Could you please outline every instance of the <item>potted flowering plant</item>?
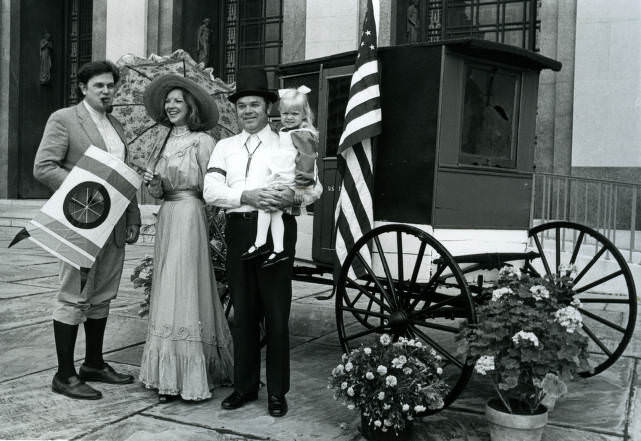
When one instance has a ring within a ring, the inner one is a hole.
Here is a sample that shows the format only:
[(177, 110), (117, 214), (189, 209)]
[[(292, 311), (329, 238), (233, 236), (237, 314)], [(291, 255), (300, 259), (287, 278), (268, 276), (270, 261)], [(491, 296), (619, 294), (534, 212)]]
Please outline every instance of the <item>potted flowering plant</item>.
[(153, 257), (148, 255), (140, 260), (138, 264), (134, 269), (129, 279), (133, 282), (134, 288), (144, 287), (144, 299), (137, 314), (142, 317), (146, 316), (149, 312), (150, 298), (153, 273)]
[[(587, 354), (588, 339), (579, 331), (582, 325), (582, 319), (579, 311), (580, 301), (573, 298), (572, 287), (575, 267), (561, 267), (558, 275), (551, 278), (531, 277), (510, 266), (505, 266), (500, 270), (494, 287), (479, 296), (477, 310), (478, 323), (465, 325), (459, 335), (459, 351), (466, 354), (471, 362), (475, 363), (475, 372), (491, 378), (499, 399), (489, 400), (485, 415), (490, 419), (491, 440), (516, 439), (513, 431), (503, 439), (499, 432), (511, 420), (518, 426), (527, 425), (523, 420), (515, 421), (515, 415), (532, 415), (538, 428), (532, 439), (540, 439), (544, 427), (547, 422), (547, 410), (543, 404), (544, 400), (557, 397), (566, 392), (565, 383), (578, 373), (589, 369)], [(493, 417), (502, 421), (493, 423)], [(513, 415), (507, 417), (503, 413)]]
[(373, 440), (402, 439), (409, 436), (412, 419), (429, 409), (438, 409), (444, 407), (444, 397), (449, 389), (442, 379), (442, 359), (434, 350), (428, 348), (418, 341), (401, 337), (394, 343), (389, 335), (383, 334), (372, 346), (362, 346), (342, 356), (341, 362), (333, 370), (328, 387), (335, 390), (334, 399), (341, 399), (349, 409), (358, 408), (361, 412), (362, 433), (366, 438)]

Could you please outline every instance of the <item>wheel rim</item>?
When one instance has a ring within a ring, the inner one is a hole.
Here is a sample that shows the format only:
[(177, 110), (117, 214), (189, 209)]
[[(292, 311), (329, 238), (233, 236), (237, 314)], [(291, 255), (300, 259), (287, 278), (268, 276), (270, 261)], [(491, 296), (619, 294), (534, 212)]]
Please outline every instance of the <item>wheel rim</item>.
[[(465, 356), (457, 353), (455, 338), (464, 319), (474, 323), (476, 319), (468, 286), (460, 269), (452, 257), (438, 241), (423, 231), (407, 225), (387, 225), (372, 230), (359, 240), (348, 254), (337, 279), (336, 314), (338, 333), (342, 347), (346, 351), (383, 333), (389, 333), (395, 338), (401, 336), (418, 339), (433, 348), (444, 359), (444, 379), (451, 388), (445, 399), (445, 408), (457, 397), (471, 376), (472, 367), (467, 365)], [(371, 264), (362, 257), (366, 249), (372, 250), (374, 258)]]
[[(582, 331), (589, 339), (589, 352), (598, 357), (592, 357), (590, 370), (580, 373), (581, 376), (587, 377), (598, 374), (613, 364), (623, 353), (633, 334), (636, 317), (636, 291), (633, 278), (625, 259), (613, 243), (600, 233), (588, 227), (570, 222), (551, 222), (534, 227), (529, 233), (529, 246), (541, 255), (535, 260), (526, 262), (526, 269), (536, 276), (560, 274), (559, 265), (576, 265), (577, 271), (574, 281), (573, 296), (581, 301), (582, 305), (579, 309), (583, 319)], [(544, 249), (552, 250), (545, 255)]]

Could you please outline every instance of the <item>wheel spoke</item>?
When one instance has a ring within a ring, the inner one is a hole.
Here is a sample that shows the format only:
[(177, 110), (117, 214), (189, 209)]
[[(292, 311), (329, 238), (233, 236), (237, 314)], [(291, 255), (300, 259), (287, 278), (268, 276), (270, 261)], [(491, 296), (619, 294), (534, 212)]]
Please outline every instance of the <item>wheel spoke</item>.
[(560, 227), (555, 228), (555, 274), (559, 275), (560, 258), (561, 248), (560, 239)]
[(391, 308), (387, 305), (380, 299), (376, 298), (375, 293), (367, 290), (352, 279), (347, 276), (346, 282), (349, 286), (356, 289), (360, 291), (359, 297), (361, 294), (368, 297), (372, 301), (376, 303), (383, 309), (391, 313)]
[(578, 238), (573, 251), (570, 261), (570, 265), (574, 264), (578, 255), (580, 247), (581, 247), (583, 239), (585, 234), (584, 231), (581, 231)]
[(536, 270), (529, 260), (527, 260), (525, 266), (525, 270), (529, 270), (534, 277), (541, 277), (540, 273)]
[(584, 324), (583, 324), (582, 328), (585, 333), (593, 340), (595, 344), (600, 347), (603, 352), (609, 357), (611, 357), (612, 353), (598, 337)]
[(373, 311), (369, 309), (363, 309), (352, 307), (343, 306), (342, 309), (343, 311), (347, 311), (351, 312), (355, 314), (363, 315), (365, 320), (370, 316), (380, 318), (389, 318), (389, 315)]
[(439, 309), (444, 306), (451, 305), (456, 302), (460, 300), (459, 296), (448, 296), (449, 298), (439, 302), (431, 304), (426, 308), (424, 308), (419, 311), (415, 311), (414, 314), (418, 316), (423, 316), (438, 310)]
[(532, 235), (533, 238), (538, 251), (545, 269), (547, 275), (550, 277), (552, 276), (549, 265), (542, 246), (540, 241), (537, 235)]
[(395, 302), (392, 302), (388, 294), (378, 279), (378, 278), (371, 267), (364, 259), (358, 251), (355, 256), (360, 262), (372, 279), (374, 283), (378, 289), (389, 305), (393, 307), (395, 306)]
[(397, 277), (399, 285), (399, 290), (401, 290), (401, 284), (403, 283), (404, 279), (403, 257), (402, 236), (401, 232), (399, 230), (397, 233), (397, 272), (398, 276)]
[(383, 325), (381, 325), (376, 327), (370, 328), (365, 330), (349, 336), (345, 336), (343, 339), (347, 341), (362, 337), (369, 334), (376, 333), (385, 329), (387, 327)]
[(573, 281), (575, 285), (576, 285), (591, 268), (597, 261), (600, 257), (606, 250), (606, 246), (602, 246), (600, 250), (595, 255), (581, 272), (575, 277)]
[(409, 285), (410, 289), (415, 286), (418, 276), (418, 275), (426, 247), (428, 242), (422, 241), (419, 250), (417, 254), (417, 259), (414, 266), (412, 276)]
[(623, 274), (623, 270), (619, 270), (590, 283), (580, 288), (574, 289), (573, 290), (575, 294), (581, 293), (610, 280)]
[(599, 304), (603, 303), (612, 304), (628, 304), (631, 302), (627, 299), (619, 298), (593, 298), (589, 297), (591, 298), (582, 298), (580, 299), (581, 303), (590, 303)]
[(588, 317), (609, 327), (622, 333), (625, 333), (626, 329), (619, 325), (582, 308), (578, 308), (580, 312)]
[(383, 268), (387, 279), (390, 292), (391, 299), (394, 300), (393, 306), (398, 307), (395, 300), (397, 299), (396, 291), (394, 287), (394, 282), (389, 267), (385, 253), (380, 242), (379, 236), (375, 236), (374, 239)]
[(430, 279), (420, 291), (421, 296), (416, 298), (410, 306), (413, 310), (420, 300), (424, 300), (426, 292), (431, 288), (437, 284), (439, 280), (439, 278), (442, 273), (447, 267), (446, 263), (442, 262), (438, 264), (437, 269), (434, 273)]
[(419, 337), (421, 338), (433, 348), (458, 367), (462, 369), (463, 367), (463, 363), (457, 359), (446, 350), (440, 345), (420, 330), (415, 327), (417, 326), (411, 326), (412, 331)]
[(459, 328), (451, 326), (430, 322), (426, 322), (418, 320), (410, 320), (410, 323), (416, 326), (420, 326), (428, 328), (435, 329), (451, 333), (457, 334), (460, 330)]

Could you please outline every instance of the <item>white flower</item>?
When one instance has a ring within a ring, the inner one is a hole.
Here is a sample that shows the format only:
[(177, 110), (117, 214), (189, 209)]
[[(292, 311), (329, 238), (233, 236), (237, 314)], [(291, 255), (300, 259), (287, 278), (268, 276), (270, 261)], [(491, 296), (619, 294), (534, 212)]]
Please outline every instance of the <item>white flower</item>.
[(374, 378), (374, 374), (372, 372), (368, 371), (365, 375), (365, 378), (368, 380), (373, 380)]
[(512, 294), (512, 292), (510, 288), (506, 287), (502, 287), (494, 290), (493, 289), (491, 301), (498, 301), (503, 295), (507, 295)]
[(340, 364), (332, 371), (332, 375), (335, 376), (342, 375), (344, 372), (344, 366), (341, 364)]
[(384, 419), (384, 425), (389, 427), (390, 426), (392, 425), (392, 422), (388, 419)]
[(572, 264), (573, 265), (565, 264), (560, 264), (558, 268), (559, 272), (562, 276), (568, 275), (572, 278), (578, 271), (576, 265)]
[(382, 345), (385, 346), (389, 345), (391, 342), (392, 341), (390, 336), (387, 334), (382, 334), (379, 340)]
[(391, 407), (392, 406), (388, 404), (384, 404), (383, 407), (384, 410), (389, 410)]
[(436, 370), (437, 375), (442, 375), (443, 371), (444, 370), (440, 367), (439, 366)]
[(581, 301), (577, 298), (573, 298), (573, 299), (570, 303), (570, 305), (576, 308), (580, 308), (582, 305)]
[(403, 369), (403, 373), (407, 375), (410, 375), (412, 373), (412, 369), (408, 367), (404, 367)]
[(410, 407), (408, 404), (402, 404), (402, 411), (405, 412), (409, 411)]
[(418, 412), (422, 412), (426, 410), (426, 407), (422, 405), (417, 405), (415, 406), (414, 407), (414, 411), (418, 413)]
[(521, 273), (519, 269), (509, 265), (505, 265), (499, 270), (497, 279), (502, 280), (517, 280), (521, 278)]
[(390, 375), (386, 377), (386, 385), (389, 387), (393, 387), (397, 385), (397, 379), (395, 376), (391, 375)]
[(381, 421), (377, 419), (377, 420), (374, 421), (374, 425), (377, 427), (381, 427), (382, 423)]
[(582, 318), (580, 312), (574, 306), (569, 306), (560, 309), (554, 313), (555, 321), (559, 323), (566, 329), (568, 333), (572, 333), (578, 328), (582, 327)]
[(494, 357), (485, 355), (479, 358), (476, 363), (474, 368), (476, 372), (482, 375), (486, 375), (487, 372), (495, 370), (495, 366)]
[(341, 357), (342, 361), (345, 362), (348, 360), (348, 355), (345, 353), (343, 353)]
[(380, 393), (379, 391), (377, 398), (381, 401), (385, 399), (385, 394), (382, 390)]
[(387, 374), (387, 368), (385, 366), (381, 365), (380, 364), (377, 368), (377, 373), (378, 371), (379, 375), (383, 376)]
[(355, 409), (355, 405), (353, 404), (348, 404), (347, 407), (349, 410), (353, 410)]
[(539, 341), (537, 337), (534, 333), (521, 330), (521, 331), (517, 332), (512, 338), (513, 342), (518, 345), (520, 341), (524, 340), (529, 341), (531, 341), (534, 346), (537, 347), (539, 346)]
[(367, 347), (366, 346), (363, 350), (363, 351), (366, 355), (370, 355), (372, 351), (371, 352), (371, 348)]
[(350, 371), (353, 369), (353, 365), (349, 360), (345, 365), (345, 371), (349, 372)]
[(351, 397), (354, 396), (354, 391), (353, 387), (350, 386), (347, 390), (347, 395)]
[(394, 368), (401, 369), (407, 361), (407, 359), (404, 355), (400, 355), (402, 356), (397, 357), (392, 360), (392, 365)]
[(413, 419), (414, 418), (410, 415), (408, 415), (407, 418), (408, 421), (412, 421)]
[(535, 285), (530, 288), (530, 292), (532, 293), (535, 300), (540, 300), (544, 298), (549, 298), (549, 291), (542, 285)]
[(414, 346), (420, 348), (423, 346), (422, 342), (418, 341), (416, 341)]
[(341, 385), (341, 389), (345, 390), (345, 388), (346, 390), (348, 386), (347, 382), (342, 382)]

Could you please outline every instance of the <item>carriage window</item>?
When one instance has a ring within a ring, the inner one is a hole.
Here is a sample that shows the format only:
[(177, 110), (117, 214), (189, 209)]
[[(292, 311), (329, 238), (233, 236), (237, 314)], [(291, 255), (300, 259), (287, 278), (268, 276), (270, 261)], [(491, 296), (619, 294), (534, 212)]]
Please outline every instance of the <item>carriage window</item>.
[(520, 85), (519, 76), (515, 73), (491, 67), (474, 66), (468, 65), (465, 82), (465, 90), (463, 112), (463, 119), (459, 160), (460, 164), (512, 168), (516, 167), (516, 133), (518, 121), (518, 106), (520, 91)]
[(328, 79), (328, 105), (326, 146), (325, 157), (332, 157), (337, 155), (338, 145), (342, 134), (346, 107), (349, 96), (349, 92), (351, 81), (351, 75)]

